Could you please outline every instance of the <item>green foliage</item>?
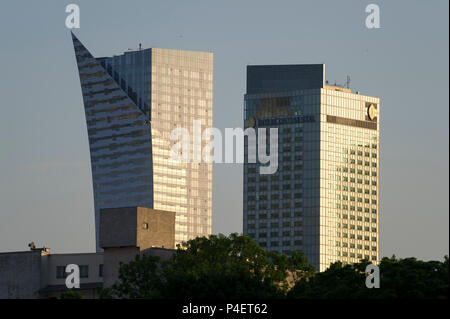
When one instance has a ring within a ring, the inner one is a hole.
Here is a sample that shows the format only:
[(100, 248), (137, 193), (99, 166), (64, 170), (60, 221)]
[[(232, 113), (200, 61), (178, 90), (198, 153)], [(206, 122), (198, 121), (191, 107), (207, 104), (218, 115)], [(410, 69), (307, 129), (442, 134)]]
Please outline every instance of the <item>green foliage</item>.
[(390, 298), (448, 298), (449, 278), (449, 261), (446, 255), (444, 262), (434, 261), (423, 262), (414, 258), (398, 259), (394, 256), (390, 258), (383, 258), (380, 264), (380, 288), (367, 289), (365, 268), (370, 262), (366, 260), (353, 264), (333, 263), (325, 272), (317, 273), (301, 252), (295, 252), (289, 257), (283, 254), (267, 251), (256, 244), (250, 237), (233, 234), (228, 237), (220, 234), (197, 238), (189, 241), (177, 249), (172, 258), (164, 262), (160, 262), (158, 257), (139, 255), (130, 263), (121, 265), (119, 272), (119, 282), (112, 287), (101, 291), (100, 298), (122, 298), (181, 299), (185, 300), (196, 299), (255, 299), (306, 298), (314, 299), (329, 298), (335, 299)]
[(117, 298), (142, 299), (156, 299), (161, 298), (160, 290), (161, 284), (161, 271), (159, 263), (159, 257), (141, 255), (137, 255), (134, 260), (126, 264), (121, 263), (119, 270), (119, 283), (114, 284), (111, 288), (102, 290), (100, 294), (101, 299)]
[(60, 294), (60, 299), (82, 299), (82, 296), (80, 292), (72, 291), (74, 290), (68, 290)]
[(289, 270), (295, 269), (297, 276), (302, 272), (311, 273), (312, 269), (306, 262), (306, 258), (300, 253), (295, 254), (290, 258), (284, 255), (267, 251), (258, 246), (250, 237), (232, 234), (228, 237), (221, 235), (197, 238), (189, 241), (179, 248), (171, 259), (158, 265), (158, 261), (155, 257), (137, 256), (135, 260), (127, 264), (121, 265), (119, 273), (120, 283), (102, 293), (102, 298), (126, 298), (209, 299), (283, 298), (287, 292), (288, 286), (287, 276)]
[(415, 299), (437, 299), (448, 298), (449, 280), (449, 265), (448, 256), (444, 256), (444, 262), (434, 261), (425, 262), (413, 258), (398, 259), (394, 256), (390, 258), (384, 257), (380, 264), (380, 288), (376, 288), (368, 289), (365, 285), (366, 274), (364, 272), (368, 262), (364, 261), (354, 264), (350, 264), (344, 265), (339, 262), (333, 264), (325, 271), (317, 274), (313, 277), (300, 280), (291, 290), (287, 295), (291, 298), (308, 298), (317, 299), (321, 298), (344, 299), (366, 298), (383, 299), (392, 298)]

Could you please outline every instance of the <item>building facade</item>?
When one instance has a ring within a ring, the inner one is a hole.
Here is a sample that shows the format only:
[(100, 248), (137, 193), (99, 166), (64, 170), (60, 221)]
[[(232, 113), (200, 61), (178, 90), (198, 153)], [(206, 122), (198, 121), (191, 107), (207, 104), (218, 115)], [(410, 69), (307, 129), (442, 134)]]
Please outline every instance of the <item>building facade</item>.
[(351, 92), (349, 88), (327, 85), (325, 78), (325, 65), (287, 65), (247, 66), (247, 91), (245, 97), (245, 128), (278, 128), (278, 171), (269, 175), (261, 175), (258, 168), (259, 164), (247, 163), (249, 151), (246, 146), (244, 173), (244, 206), (243, 223), (244, 233), (250, 235), (263, 247), (270, 250), (288, 253), (296, 250), (303, 251), (309, 262), (319, 271), (325, 270), (332, 262), (339, 261), (351, 264), (365, 258), (375, 263), (379, 260), (379, 124), (380, 99)]
[(163, 211), (142, 207), (123, 207), (119, 208), (104, 209), (100, 210), (100, 245), (104, 252), (51, 254), (49, 248), (36, 248), (30, 244), (30, 250), (26, 251), (0, 253), (0, 299), (19, 299), (60, 298), (62, 294), (69, 290), (66, 285), (66, 266), (72, 264), (78, 265), (79, 271), (80, 288), (72, 288), (84, 298), (89, 299), (100, 298), (100, 288), (109, 288), (115, 283), (119, 282), (119, 271), (121, 263), (130, 263), (137, 255), (156, 256), (161, 261), (165, 261), (171, 258), (175, 252), (174, 244), (176, 212)]
[(93, 183), (97, 250), (101, 250), (99, 246), (99, 209), (132, 206), (140, 206), (176, 212), (176, 229), (175, 240), (177, 244), (196, 237), (210, 234), (212, 222), (212, 163), (185, 163), (172, 160), (171, 149), (176, 142), (171, 139), (172, 130), (179, 127), (186, 128), (193, 135), (193, 120), (200, 120), (202, 128), (212, 127), (213, 57), (213, 53), (152, 48), (126, 52), (118, 56), (94, 58), (79, 40), (72, 34), (82, 90), (89, 140)]

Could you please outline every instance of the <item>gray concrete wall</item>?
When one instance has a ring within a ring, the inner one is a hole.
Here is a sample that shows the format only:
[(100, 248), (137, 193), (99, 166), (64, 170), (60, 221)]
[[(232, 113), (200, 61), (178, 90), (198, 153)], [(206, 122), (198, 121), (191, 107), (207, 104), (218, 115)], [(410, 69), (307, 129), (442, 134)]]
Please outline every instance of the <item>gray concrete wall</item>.
[(99, 244), (101, 248), (113, 247), (136, 246), (137, 220), (137, 207), (125, 207), (123, 208), (118, 208), (102, 209), (100, 212), (100, 225)]
[(20, 252), (0, 253), (0, 299), (30, 299), (39, 298), (39, 291), (41, 284), (41, 251), (26, 251)]
[(139, 249), (136, 247), (123, 247), (119, 248), (105, 248), (103, 254), (104, 258), (103, 275), (103, 288), (109, 288), (118, 280), (119, 274), (120, 263), (128, 263), (133, 260), (139, 253)]
[(75, 264), (79, 266), (84, 265), (88, 266), (88, 278), (80, 278), (80, 284), (102, 282), (103, 278), (99, 276), (99, 266), (104, 263), (103, 253), (75, 253), (73, 254), (52, 254), (42, 257), (44, 268), (44, 259), (45, 261), (45, 281), (43, 286), (65, 285), (65, 278), (57, 278), (57, 266), (63, 266), (65, 267), (69, 264)]
[(175, 212), (156, 210), (143, 207), (125, 207), (121, 208), (102, 209), (100, 213), (100, 245), (103, 249), (107, 248), (136, 246), (142, 250), (153, 247), (162, 247), (171, 249), (175, 248)]

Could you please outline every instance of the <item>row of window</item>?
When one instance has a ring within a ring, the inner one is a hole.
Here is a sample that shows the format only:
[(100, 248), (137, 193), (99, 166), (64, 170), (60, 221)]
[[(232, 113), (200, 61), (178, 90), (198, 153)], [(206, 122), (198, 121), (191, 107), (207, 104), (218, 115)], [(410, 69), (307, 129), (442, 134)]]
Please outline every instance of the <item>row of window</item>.
[[(351, 224), (350, 225), (346, 224), (342, 224), (342, 228), (344, 229), (348, 229), (361, 231), (363, 230), (363, 226), (359, 225), (355, 225)], [(368, 232), (370, 231), (370, 227), (364, 227), (364, 231)], [(372, 232), (376, 232), (376, 227), (373, 227), (371, 228)], [(341, 228), (341, 224), (339, 223), (337, 223), (337, 227), (340, 228)]]
[[(353, 239), (362, 240), (363, 236), (361, 235), (356, 235), (352, 233), (351, 234), (343, 233), (342, 232), (342, 237), (340, 232), (337, 232), (336, 235), (337, 237), (348, 238)], [(372, 236), (371, 239), (374, 242), (378, 241), (377, 240), (376, 236)], [(367, 241), (369, 241), (369, 236), (364, 236), (364, 240)], [(376, 228), (372, 228), (372, 232), (376, 232)]]
[[(343, 210), (346, 210), (355, 211), (356, 207), (354, 206), (350, 206), (350, 209), (349, 206), (345, 204), (341, 205), (340, 203), (336, 203), (336, 207), (337, 209), (341, 209), (341, 206)], [(376, 200), (372, 200), (372, 204), (375, 205), (377, 204), (377, 202)], [(362, 207), (357, 207), (358, 211), (362, 211)], [(372, 209), (372, 213), (376, 213), (376, 209)], [(365, 203), (369, 204), (369, 202), (366, 198)], [(367, 212), (368, 212), (368, 208), (365, 208), (364, 211)]]
[[(274, 174), (269, 182), (266, 177), (265, 179), (263, 176), (258, 176), (260, 177), (257, 184), (255, 185), (248, 185), (248, 187), (249, 191), (257, 186), (259, 186), (259, 190), (264, 190), (264, 188), (267, 188), (270, 184), (272, 187), (276, 187), (279, 185), (283, 182), (293, 180), (299, 182), (298, 187), (300, 187), (303, 182), (303, 175), (301, 174), (297, 174), (287, 173), (282, 175), (279, 173), (275, 174), (275, 176)], [(248, 174), (251, 176), (247, 176), (248, 180), (248, 182), (255, 181), (256, 174), (252, 176), (252, 175)]]
[[(299, 199), (303, 197), (303, 194), (301, 193), (296, 193), (292, 194), (291, 192), (287, 192), (282, 194), (282, 199)], [(247, 196), (247, 200), (250, 201), (255, 201), (258, 199), (258, 200), (262, 201), (267, 200), (269, 199), (269, 196), (266, 194), (260, 194), (257, 199), (256, 197), (257, 196), (251, 195)], [(270, 199), (276, 200), (280, 199), (280, 198), (279, 194), (271, 194)], [(278, 190), (278, 187), (274, 189)]]
[[(350, 219), (349, 216), (347, 214), (343, 214), (342, 217), (344, 219), (348, 219), (352, 220), (363, 221), (363, 220), (362, 216), (360, 216), (350, 215)], [(364, 217), (364, 222), (369, 222), (376, 223), (377, 221), (377, 219), (375, 218), (370, 219), (369, 217)]]
[[(356, 245), (353, 243), (347, 244), (349, 243), (343, 242), (342, 245), (342, 247), (346, 248), (348, 247), (352, 249), (357, 249), (362, 250), (363, 248), (363, 246), (360, 244)], [(364, 246), (364, 250), (368, 250), (377, 251), (377, 247), (376, 246), (372, 246), (366, 245)], [(341, 247), (341, 242), (336, 242), (336, 246), (339, 247)]]
[[(276, 209), (280, 208), (280, 207), (275, 204), (276, 203), (271, 204), (271, 207), (263, 203), (259, 203), (258, 208), (260, 210), (267, 210)], [(282, 208), (285, 209), (295, 208), (299, 208), (303, 207), (303, 204), (301, 202), (297, 202), (293, 205), (290, 203), (284, 203), (281, 208)], [(252, 211), (256, 210), (256, 206), (254, 205), (250, 205), (250, 202), (248, 206), (247, 205), (248, 211)]]
[[(373, 158), (377, 158), (377, 154), (375, 153), (364, 152), (364, 156), (367, 157), (373, 156), (371, 157)], [(356, 155), (356, 152), (358, 156), (362, 156), (363, 154), (363, 152), (361, 151), (350, 150), (350, 154), (352, 155)], [(375, 146), (374, 149), (375, 147), (376, 149), (376, 144), (373, 144)]]
[[(293, 235), (293, 236), (298, 237), (303, 236), (303, 231), (299, 230), (297, 230), (292, 232), (290, 231), (282, 231), (284, 232), (273, 231), (269, 233), (261, 232), (258, 234), (258, 238), (265, 238), (270, 237), (275, 238), (280, 237), (289, 237)], [(254, 233), (249, 233), (248, 235), (252, 238), (256, 238), (256, 234)]]
[[(290, 221), (286, 221), (281, 223), (277, 222), (274, 222), (270, 223), (270, 228), (278, 228), (280, 227), (285, 228), (289, 228), (293, 226), (296, 227), (302, 227), (302, 222), (300, 221), (296, 221), (293, 223), (290, 222)], [(258, 226), (258, 228), (268, 228), (268, 227), (267, 223), (259, 223)], [(249, 223), (247, 227), (249, 228), (247, 229), (256, 229), (256, 225), (252, 223)]]
[[(342, 256), (344, 257), (348, 257), (353, 258), (363, 259), (362, 254), (358, 254), (352, 253), (342, 252)], [(376, 261), (377, 259), (378, 258), (374, 255), (372, 255), (371, 258), (372, 261)], [(370, 255), (364, 255), (364, 259), (369, 260)], [(339, 256), (341, 256), (341, 252), (338, 251), (337, 254)]]
[[(291, 241), (281, 241), (283, 242), (277, 241), (271, 241), (270, 243), (270, 247), (288, 246), (292, 246)], [(294, 246), (301, 246), (303, 245), (303, 241), (301, 240), (294, 240), (293, 243)], [(267, 247), (268, 242), (258, 242), (258, 244), (262, 247)]]
[[(66, 278), (68, 274), (66, 272), (66, 266), (57, 266), (56, 269), (56, 278), (58, 279), (62, 279)], [(80, 277), (81, 278), (88, 278), (89, 276), (89, 265), (79, 265)], [(103, 264), (99, 264), (101, 265), (98, 265), (98, 275), (99, 277), (103, 277)]]
[[(280, 218), (280, 213), (274, 212), (269, 215), (270, 214), (264, 213), (258, 214), (259, 219), (265, 219), (269, 218), (276, 219)], [(298, 217), (302, 217), (302, 212), (294, 212), (293, 214), (290, 212), (283, 212), (281, 216), (284, 218)], [(252, 220), (256, 219), (256, 215), (249, 212), (247, 215), (248, 220)]]

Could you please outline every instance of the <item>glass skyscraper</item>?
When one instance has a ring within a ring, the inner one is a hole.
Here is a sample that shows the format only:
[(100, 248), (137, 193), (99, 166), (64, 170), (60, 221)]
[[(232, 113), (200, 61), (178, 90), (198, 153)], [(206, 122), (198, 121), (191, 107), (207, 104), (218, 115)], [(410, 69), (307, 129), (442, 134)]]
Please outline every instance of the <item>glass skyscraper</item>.
[(319, 271), (325, 270), (332, 262), (339, 261), (351, 264), (365, 258), (375, 263), (379, 261), (379, 123), (380, 99), (353, 92), (347, 88), (328, 85), (325, 80), (325, 64), (311, 65), (279, 65), (247, 66), (247, 91), (245, 97), (245, 127), (266, 128), (278, 127), (278, 169), (275, 174), (261, 175), (258, 168), (260, 164), (247, 163), (248, 155), (252, 150), (247, 150), (244, 168), (244, 208), (243, 221), (244, 233), (250, 235), (264, 248), (289, 254), (293, 250), (303, 251), (311, 264)]
[[(176, 244), (197, 237), (211, 234), (212, 220), (212, 163), (179, 162), (171, 159), (171, 148), (177, 141), (171, 141), (171, 131), (175, 128), (186, 128), (193, 135), (193, 120), (201, 120), (201, 129), (212, 127), (213, 107), (213, 53), (154, 48), (129, 51), (117, 56), (94, 58), (78, 39), (72, 34), (82, 91), (89, 139), (93, 184), (95, 211), (96, 241), (98, 250), (99, 211), (103, 208), (138, 206), (176, 212), (175, 239)], [(193, 152), (193, 141), (191, 137), (191, 152)]]

